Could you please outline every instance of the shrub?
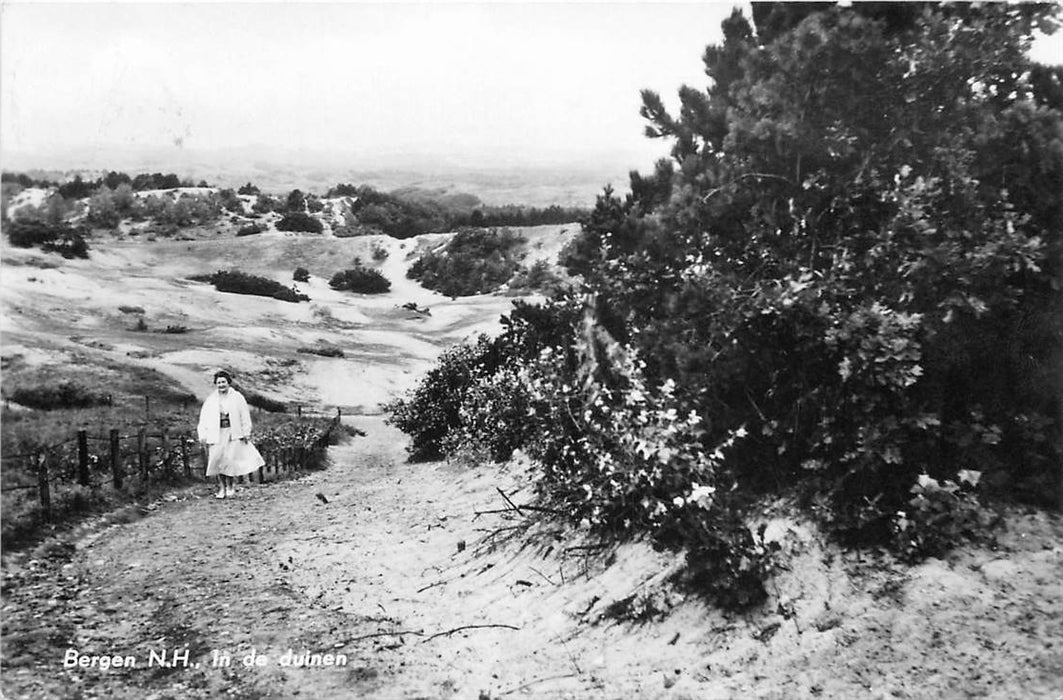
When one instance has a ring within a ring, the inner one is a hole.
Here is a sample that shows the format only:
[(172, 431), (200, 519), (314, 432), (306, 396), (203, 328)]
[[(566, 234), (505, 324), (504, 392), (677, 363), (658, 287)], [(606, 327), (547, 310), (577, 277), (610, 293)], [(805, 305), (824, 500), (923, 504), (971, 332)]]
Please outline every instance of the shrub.
[(228, 211), (234, 214), (241, 215), (245, 214), (244, 201), (231, 188), (226, 188), (219, 191), (217, 196), (223, 208)]
[(132, 188), (137, 191), (148, 190), (173, 190), (181, 187), (182, 183), (179, 177), (175, 173), (164, 174), (156, 172), (157, 173), (142, 173), (135, 176), (132, 180)]
[(550, 296), (554, 296), (564, 291), (568, 287), (564, 281), (545, 260), (538, 260), (529, 267), (519, 269), (508, 282), (508, 291), (513, 294), (538, 292)]
[(380, 229), (374, 226), (351, 223), (346, 223), (333, 228), (333, 236), (340, 238), (357, 237), (362, 236), (379, 235), (383, 233)]
[(306, 209), (306, 202), (307, 196), (298, 189), (294, 189), (287, 195), (286, 202), (286, 211), (293, 213), (305, 213)]
[(308, 282), (310, 278), (310, 273), (306, 268), (302, 267), (297, 267), (293, 274), (293, 280), (297, 282)]
[(44, 410), (79, 408), (107, 405), (111, 402), (107, 396), (94, 393), (82, 386), (74, 382), (64, 381), (54, 385), (33, 387), (29, 388), (24, 387), (14, 390), (11, 395), (11, 399), (20, 404), (33, 408)]
[(371, 294), (387, 293), (390, 289), (392, 283), (379, 271), (360, 266), (356, 267), (335, 273), (328, 284), (334, 289), (350, 291), (358, 293)]
[(254, 222), (243, 226), (236, 232), (236, 236), (239, 237), (257, 234), (266, 230), (266, 228)]
[(120, 312), (128, 314), (134, 313), (137, 314), (145, 314), (145, 309), (140, 306), (126, 305), (122, 305), (118, 307)]
[(327, 357), (336, 357), (341, 358), (345, 356), (343, 350), (337, 347), (331, 346), (317, 346), (313, 347), (302, 347), (297, 349), (297, 353), (312, 354)]
[(202, 275), (189, 278), (198, 281), (210, 281), (218, 291), (271, 297), (279, 300), (291, 302), (309, 301), (309, 297), (270, 279), (252, 275), (235, 270), (216, 272), (210, 275)]
[(83, 180), (80, 174), (70, 181), (60, 184), (57, 191), (64, 198), (73, 200), (82, 199), (90, 195), (101, 185), (101, 181), (87, 182)]
[(298, 211), (288, 211), (276, 224), (277, 229), (283, 231), (308, 232), (311, 233), (322, 233), (323, 229), (323, 224), (315, 217), (304, 212)]
[(510, 314), (502, 317), (503, 332), (493, 340), (482, 334), (472, 344), (460, 344), (448, 349), (410, 394), (386, 404), (389, 422), (412, 436), (410, 451), (413, 459), (437, 458), (465, 448), (475, 451), (485, 450), (498, 457), (518, 447), (528, 425), (527, 390), (516, 383), (512, 370), (536, 359), (544, 348), (557, 348), (558, 357), (569, 354), (579, 307), (571, 300), (556, 300), (541, 306), (516, 301)]
[(465, 229), (455, 234), (443, 251), (425, 253), (411, 266), (407, 274), (412, 279), (418, 280), (423, 286), (453, 297), (488, 293), (496, 290), (509, 279), (520, 267), (516, 255), (516, 247), (525, 239), (507, 229), (496, 230)]
[(13, 246), (20, 247), (29, 247), (38, 246), (45, 251), (58, 253), (65, 258), (88, 258), (88, 245), (85, 239), (85, 230), (64, 225), (53, 226), (41, 221), (24, 221), (20, 220), (11, 222), (4, 227)]
[(961, 470), (958, 475), (958, 484), (951, 480), (938, 481), (923, 473), (909, 491), (912, 495), (905, 509), (897, 512), (892, 519), (895, 548), (913, 561), (930, 556), (941, 556), (963, 541), (983, 539), (997, 521), (997, 517), (981, 505), (974, 490), (978, 485), (981, 475), (979, 471)]
[(242, 195), (257, 195), (261, 194), (260, 189), (251, 183), (249, 182), (237, 189), (237, 194)]
[(262, 194), (258, 194), (255, 202), (252, 206), (252, 213), (257, 214), (265, 214), (276, 211), (283, 211), (283, 203), (278, 199), (269, 195)]
[(512, 368), (504, 368), (492, 374), (475, 377), (463, 392), (458, 410), (457, 423), (441, 441), (442, 451), (449, 456), (465, 450), (484, 455), (497, 462), (508, 460), (514, 450), (524, 446), (531, 432), (531, 424), (528, 419), (530, 407), (529, 394), (518, 373)]
[(456, 345), (443, 352), (436, 365), (430, 370), (409, 395), (386, 404), (385, 409), (389, 415), (386, 421), (409, 435), (411, 439), (408, 449), (412, 460), (429, 460), (444, 457), (444, 444), (455, 446), (454, 440), (447, 442), (448, 435), (461, 424), (461, 408), (467, 389), (481, 377), (488, 375), (495, 369), (489, 361), (493, 351), (489, 339), (481, 334), (473, 345)]
[(385, 260), (389, 257), (389, 253), (387, 249), (380, 245), (374, 245), (372, 248), (372, 259), (377, 262), (381, 262)]

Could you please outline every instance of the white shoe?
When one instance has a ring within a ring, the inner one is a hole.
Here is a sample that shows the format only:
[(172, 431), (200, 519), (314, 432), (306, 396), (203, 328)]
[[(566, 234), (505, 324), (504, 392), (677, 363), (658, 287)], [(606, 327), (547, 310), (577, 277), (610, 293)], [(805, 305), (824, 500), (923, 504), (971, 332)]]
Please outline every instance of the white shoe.
[(228, 487), (225, 492), (225, 497), (228, 498), (234, 498), (236, 495), (236, 491), (234, 487)]
[(226, 492), (224, 489), (220, 489), (215, 495), (216, 500), (217, 499), (225, 499), (226, 497)]

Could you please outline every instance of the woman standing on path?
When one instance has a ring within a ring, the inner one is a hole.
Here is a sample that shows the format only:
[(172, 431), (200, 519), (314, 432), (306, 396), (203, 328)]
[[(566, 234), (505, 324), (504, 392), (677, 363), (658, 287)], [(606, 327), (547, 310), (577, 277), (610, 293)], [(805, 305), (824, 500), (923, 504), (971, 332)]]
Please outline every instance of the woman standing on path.
[(243, 395), (231, 386), (232, 377), (228, 372), (221, 370), (214, 374), (215, 391), (208, 396), (203, 405), (197, 429), (199, 440), (209, 447), (206, 476), (218, 476), (219, 490), (215, 497), (219, 499), (235, 497), (234, 477), (250, 474), (264, 465), (264, 460), (258, 451), (249, 441), (252, 425), (247, 403)]

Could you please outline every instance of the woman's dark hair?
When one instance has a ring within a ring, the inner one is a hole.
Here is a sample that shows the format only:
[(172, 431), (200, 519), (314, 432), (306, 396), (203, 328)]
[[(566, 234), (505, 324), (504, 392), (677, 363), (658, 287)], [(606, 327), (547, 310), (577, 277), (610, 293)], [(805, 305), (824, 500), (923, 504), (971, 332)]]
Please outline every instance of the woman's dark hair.
[(215, 384), (219, 377), (223, 377), (227, 380), (229, 384), (232, 384), (232, 377), (230, 373), (224, 370), (220, 370), (215, 372), (213, 376), (213, 381)]

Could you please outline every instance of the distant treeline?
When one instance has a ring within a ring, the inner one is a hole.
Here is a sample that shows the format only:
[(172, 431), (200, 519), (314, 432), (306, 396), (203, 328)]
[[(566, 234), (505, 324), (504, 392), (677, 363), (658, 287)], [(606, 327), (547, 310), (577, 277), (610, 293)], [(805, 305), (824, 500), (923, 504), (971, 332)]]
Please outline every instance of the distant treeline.
[[(184, 226), (212, 221), (225, 211), (254, 218), (272, 212), (284, 215), (277, 229), (321, 233), (323, 223), (314, 215), (323, 211), (325, 203), (316, 195), (295, 189), (285, 196), (265, 194), (250, 181), (236, 190), (225, 189), (209, 194), (211, 215), (156, 217), (155, 209), (175, 206), (175, 202), (156, 202), (151, 206), (141, 206), (131, 193), (150, 190), (168, 190), (191, 186), (210, 187), (206, 181), (183, 180), (174, 173), (143, 173), (133, 176), (121, 172), (111, 171), (97, 179), (85, 179), (80, 175), (61, 183), (20, 173), (2, 172), (3, 182), (25, 187), (54, 189), (62, 200), (74, 201), (90, 198), (88, 221), (97, 226), (114, 227), (123, 216), (138, 221), (147, 218), (158, 218), (160, 223)], [(529, 226), (580, 222), (590, 213), (588, 209), (563, 207), (554, 205), (543, 208), (514, 205), (497, 206), (485, 205), (475, 195), (409, 187), (386, 193), (365, 185), (339, 184), (327, 190), (325, 198), (347, 198), (334, 214), (333, 232), (340, 236), (354, 236), (378, 233), (398, 238), (407, 238), (426, 233), (451, 231), (467, 227), (484, 228)], [(239, 195), (257, 197), (247, 214)], [(186, 208), (191, 204), (176, 202)]]
[(386, 194), (366, 185), (340, 184), (327, 190), (326, 198), (350, 197), (347, 227), (356, 233), (370, 233), (374, 230), (398, 238), (407, 238), (426, 233), (448, 231), (463, 227), (528, 226), (579, 222), (588, 214), (589, 210), (578, 208), (565, 208), (555, 205), (544, 208), (513, 205), (499, 206), (483, 205), (475, 195), (457, 193), (442, 193), (411, 188)]
[(173, 173), (143, 173), (133, 176), (121, 172), (111, 171), (104, 176), (95, 180), (86, 180), (79, 174), (71, 180), (61, 183), (44, 179), (35, 179), (23, 173), (0, 173), (0, 181), (16, 183), (24, 187), (34, 187), (47, 189), (56, 188), (61, 196), (68, 199), (81, 199), (91, 195), (102, 187), (113, 190), (124, 184), (128, 185), (135, 191), (198, 186), (203, 187), (210, 186), (203, 180), (198, 185), (194, 185), (192, 180), (188, 179), (183, 180)]

